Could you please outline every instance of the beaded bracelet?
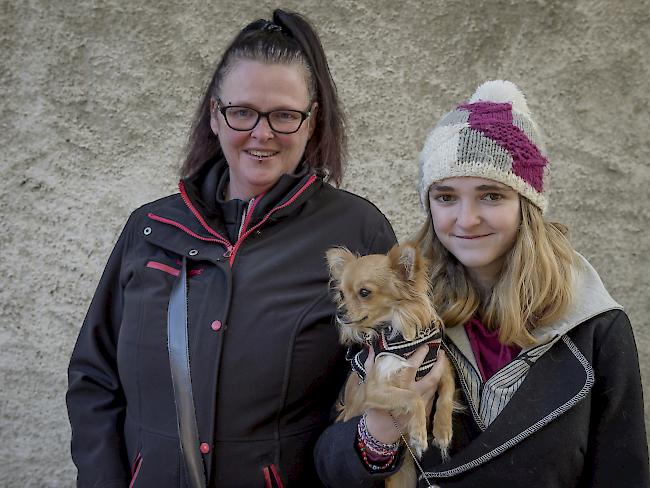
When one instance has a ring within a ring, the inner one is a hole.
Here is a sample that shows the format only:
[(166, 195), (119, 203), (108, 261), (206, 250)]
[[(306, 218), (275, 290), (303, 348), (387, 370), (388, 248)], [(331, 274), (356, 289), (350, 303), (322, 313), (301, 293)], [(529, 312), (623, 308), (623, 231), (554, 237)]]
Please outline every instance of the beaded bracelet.
[[(363, 441), (359, 440), (357, 445), (363, 462), (365, 466), (374, 471), (386, 470), (392, 466), (396, 458), (396, 452), (390, 455), (384, 460), (381, 461), (373, 459), (368, 455), (367, 449)], [(377, 464), (382, 463), (384, 464)]]
[(367, 414), (364, 413), (358, 425), (358, 434), (360, 439), (371, 453), (380, 456), (388, 456), (398, 451), (400, 443), (399, 440), (391, 444), (381, 442), (374, 438), (369, 432), (367, 428), (367, 419), (366, 421)]
[(359, 422), (357, 432), (357, 445), (359, 453), (364, 464), (367, 468), (373, 471), (382, 471), (391, 468), (395, 462), (399, 449), (399, 440), (392, 444), (383, 443), (374, 438), (368, 431), (366, 421), (366, 414), (364, 413)]

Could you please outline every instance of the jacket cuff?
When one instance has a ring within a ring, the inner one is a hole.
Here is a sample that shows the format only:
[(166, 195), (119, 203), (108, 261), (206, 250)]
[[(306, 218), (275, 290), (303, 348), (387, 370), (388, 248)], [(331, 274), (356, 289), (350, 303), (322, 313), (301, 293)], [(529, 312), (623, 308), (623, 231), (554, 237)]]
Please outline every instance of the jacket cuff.
[(395, 473), (401, 466), (403, 462), (403, 451), (393, 469), (376, 473), (371, 473), (361, 459), (355, 447), (358, 425), (360, 416), (353, 418), (346, 422), (338, 422), (331, 425), (321, 436), (316, 447), (316, 464), (318, 472), (322, 480), (328, 486), (353, 486), (370, 488), (375, 486), (385, 479)]

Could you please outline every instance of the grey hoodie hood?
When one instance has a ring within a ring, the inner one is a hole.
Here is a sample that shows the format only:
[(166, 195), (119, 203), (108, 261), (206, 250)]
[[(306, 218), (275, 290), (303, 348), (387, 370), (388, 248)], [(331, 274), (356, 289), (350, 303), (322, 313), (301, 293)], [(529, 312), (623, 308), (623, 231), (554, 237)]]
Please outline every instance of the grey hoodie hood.
[(577, 253), (573, 273), (573, 282), (572, 286), (573, 298), (570, 307), (563, 317), (551, 324), (534, 330), (532, 334), (537, 340), (537, 344), (542, 344), (562, 336), (578, 325), (595, 316), (607, 311), (615, 309), (622, 309), (622, 306), (613, 299), (605, 288), (597, 272), (581, 254)]

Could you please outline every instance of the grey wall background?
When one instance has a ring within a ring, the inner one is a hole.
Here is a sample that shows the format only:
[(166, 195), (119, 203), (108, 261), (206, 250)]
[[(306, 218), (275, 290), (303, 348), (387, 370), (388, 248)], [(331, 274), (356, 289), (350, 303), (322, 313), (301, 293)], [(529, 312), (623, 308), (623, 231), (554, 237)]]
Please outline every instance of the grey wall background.
[[(68, 454), (69, 430), (64, 402), (67, 362), (86, 309), (113, 244), (131, 209), (175, 190), (178, 164), (190, 121), (201, 91), (226, 43), (248, 21), (268, 15), (275, 1), (88, 1), (0, 1), (1, 166), (0, 193), (0, 351), (0, 411), (0, 486), (72, 487), (75, 471)], [(442, 113), (468, 98), (480, 81), (501, 77), (516, 81), (528, 96), (530, 108), (547, 134), (553, 174), (550, 181), (551, 217), (569, 224), (575, 246), (594, 263), (613, 296), (626, 307), (634, 325), (645, 385), (650, 386), (650, 319), (648, 254), (650, 250), (649, 155), (650, 6), (647, 1), (541, 0), (531, 2), (440, 0), (307, 2), (285, 1), (282, 6), (308, 14), (319, 30), (348, 115), (350, 155), (345, 187), (374, 201), (388, 216), (402, 239), (414, 231), (422, 219), (415, 190), (417, 154), (430, 127)]]

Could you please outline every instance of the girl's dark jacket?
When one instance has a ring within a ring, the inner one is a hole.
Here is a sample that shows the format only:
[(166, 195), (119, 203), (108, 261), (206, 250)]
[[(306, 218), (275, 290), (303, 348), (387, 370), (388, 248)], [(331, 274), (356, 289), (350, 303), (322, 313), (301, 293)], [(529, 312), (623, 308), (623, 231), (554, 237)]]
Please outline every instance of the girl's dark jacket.
[[(650, 487), (642, 392), (637, 352), (629, 320), (618, 304), (611, 299), (595, 271), (583, 258), (579, 257), (574, 288), (574, 302), (566, 315), (556, 323), (536, 332), (541, 343), (552, 341), (552, 346), (531, 365), (523, 381), (507, 404), (487, 427), (481, 427), (467, 401), (467, 385), (461, 382), (466, 409), (454, 415), (454, 429), (449, 461), (442, 462), (439, 451), (431, 444), (421, 460), (425, 476), (419, 473), (419, 487), (427, 487), (426, 477), (431, 485), (443, 488), (491, 488), (495, 487), (558, 488), (624, 487), (645, 488)], [(358, 418), (330, 426), (321, 437), (316, 448), (316, 464), (321, 479), (330, 487), (379, 487), (392, 472), (369, 474), (353, 448)], [(463, 347), (464, 328), (448, 330), (448, 340), (472, 357), (471, 347)]]
[(396, 238), (386, 218), (368, 201), (333, 187), (306, 171), (282, 178), (268, 193), (246, 202), (219, 200), (229, 178), (224, 162), (209, 163), (197, 177), (181, 182), (179, 193), (140, 207), (130, 217), (110, 257), (82, 327), (70, 362), (67, 401), (72, 431), (72, 457), (78, 469), (78, 486), (100, 488), (187, 487), (187, 474), (180, 447), (167, 344), (167, 315), (171, 288), (179, 277), (183, 258), (187, 264), (187, 321), (191, 377), (199, 441), (193, 454), (200, 456), (209, 487), (318, 486), (313, 463), (313, 446), (329, 419), (329, 413), (348, 371), (332, 319), (334, 308), (329, 295), (325, 251), (332, 246), (345, 246), (359, 254), (388, 252)]

